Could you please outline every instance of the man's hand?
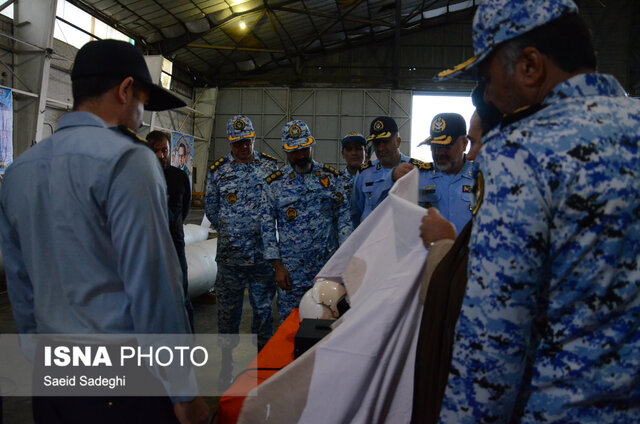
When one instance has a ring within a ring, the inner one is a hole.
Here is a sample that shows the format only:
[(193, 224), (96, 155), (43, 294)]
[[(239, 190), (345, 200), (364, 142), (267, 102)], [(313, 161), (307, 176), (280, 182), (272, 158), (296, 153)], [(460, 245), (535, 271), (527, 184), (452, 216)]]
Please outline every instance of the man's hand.
[(393, 169), (392, 174), (392, 179), (394, 182), (414, 169), (413, 165), (409, 163), (402, 163)]
[(281, 289), (286, 290), (291, 290), (291, 282), (289, 274), (286, 268), (279, 259), (277, 259), (272, 262), (273, 264), (276, 282)]
[(423, 243), (426, 248), (430, 247), (431, 243), (444, 239), (448, 239), (455, 240), (456, 236), (456, 230), (453, 224), (441, 216), (438, 210), (432, 207), (433, 208), (428, 209), (428, 213), (422, 219), (422, 223), (420, 229), (420, 233)]
[(177, 402), (173, 404), (174, 412), (178, 420), (182, 424), (207, 424), (209, 420), (209, 408), (208, 406), (202, 397), (196, 397), (190, 402)]

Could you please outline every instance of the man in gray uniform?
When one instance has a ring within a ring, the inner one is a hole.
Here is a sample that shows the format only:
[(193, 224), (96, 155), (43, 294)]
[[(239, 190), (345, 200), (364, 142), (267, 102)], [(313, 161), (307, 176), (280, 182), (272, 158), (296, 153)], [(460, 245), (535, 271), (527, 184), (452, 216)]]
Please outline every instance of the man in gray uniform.
[[(143, 110), (163, 110), (186, 105), (172, 94), (153, 84), (142, 54), (131, 44), (113, 39), (87, 43), (77, 54), (71, 75), (75, 111), (62, 116), (55, 133), (21, 155), (6, 171), (0, 196), (0, 226), (2, 253), (5, 261), (9, 295), (18, 333), (116, 333), (190, 333), (185, 307), (180, 267), (167, 224), (166, 186), (160, 165), (153, 154), (133, 132), (141, 127)], [(169, 422), (206, 422), (209, 410), (202, 398), (58, 398), (33, 397), (34, 421), (48, 423)]]

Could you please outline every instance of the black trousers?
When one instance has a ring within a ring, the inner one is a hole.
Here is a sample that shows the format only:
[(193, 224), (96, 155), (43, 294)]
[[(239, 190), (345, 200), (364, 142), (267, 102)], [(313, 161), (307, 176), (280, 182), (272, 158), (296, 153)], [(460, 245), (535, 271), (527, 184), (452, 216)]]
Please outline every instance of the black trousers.
[(194, 309), (189, 297), (188, 292), (188, 269), (186, 257), (185, 246), (174, 242), (177, 254), (180, 264), (183, 275), (183, 286), (185, 301), (185, 307), (187, 311), (188, 317), (192, 332), (194, 332)]

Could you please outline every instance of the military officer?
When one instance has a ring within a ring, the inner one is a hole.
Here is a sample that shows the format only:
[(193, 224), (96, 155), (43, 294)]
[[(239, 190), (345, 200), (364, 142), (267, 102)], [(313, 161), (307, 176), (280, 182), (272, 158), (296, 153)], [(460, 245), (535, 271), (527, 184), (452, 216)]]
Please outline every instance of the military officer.
[(640, 422), (640, 326), (640, 177), (640, 102), (629, 97), (614, 76), (596, 73), (597, 59), (589, 29), (572, 0), (519, 1), (513, 0), (486, 0), (478, 6), (473, 23), (474, 57), (438, 76), (447, 77), (474, 69), (485, 84), (484, 100), (495, 106), (504, 117), (499, 129), (489, 131), (477, 160), (477, 198), (473, 212), (473, 230), (469, 244), (468, 282), (455, 332), (451, 366), (440, 418), (440, 423), (635, 423)]
[(474, 163), (466, 160), (465, 151), (468, 143), (466, 127), (466, 123), (463, 117), (456, 113), (440, 113), (433, 118), (430, 129), (430, 136), (418, 145), (430, 145), (435, 166), (427, 185), (420, 185), (419, 201), (421, 205), (427, 207), (436, 207), (444, 218), (453, 223), (458, 234), (471, 218), (470, 201), (473, 184), (472, 169)]
[[(281, 322), (287, 317), (292, 309), (297, 307), (303, 295), (313, 284), (313, 279), (341, 243), (345, 241), (353, 229), (349, 212), (348, 201), (344, 194), (344, 184), (339, 172), (331, 167), (312, 160), (312, 151), (315, 141), (306, 122), (295, 120), (286, 124), (282, 130), (283, 147), (289, 163), (280, 170), (272, 174), (265, 179), (268, 189), (264, 191), (261, 214), (262, 220), (262, 233), (265, 249), (265, 258), (272, 261), (279, 290), (278, 308)], [(279, 238), (276, 238), (276, 223)]]
[(389, 190), (397, 179), (415, 167), (419, 168), (421, 172), (421, 185), (428, 186), (427, 182), (428, 176), (422, 172), (433, 170), (432, 165), (409, 157), (400, 152), (399, 147), (402, 141), (395, 121), (392, 117), (383, 116), (374, 119), (370, 126), (370, 134), (366, 141), (372, 141), (377, 159), (363, 164), (355, 181), (351, 201), (351, 214), (355, 227), (364, 220), (386, 196)]
[(350, 131), (341, 141), (342, 148), (341, 155), (347, 164), (347, 166), (340, 172), (345, 178), (345, 194), (348, 200), (351, 196), (354, 180), (365, 160), (366, 150), (366, 138), (361, 134)]
[[(218, 305), (218, 331), (222, 334), (238, 334), (241, 319), (244, 291), (248, 285), (249, 300), (253, 310), (252, 332), (257, 334), (259, 349), (270, 339), (273, 330), (272, 301), (276, 290), (271, 265), (263, 258), (263, 248), (259, 221), (254, 218), (260, 199), (260, 185), (264, 184), (264, 178), (277, 170), (277, 160), (269, 155), (254, 150), (255, 134), (251, 120), (245, 115), (236, 115), (229, 120), (227, 126), (227, 134), (231, 152), (218, 159), (210, 168), (207, 181), (205, 213), (207, 217), (218, 232), (217, 260), (218, 268), (215, 289)], [(233, 348), (237, 339), (221, 339), (232, 340), (225, 348)]]

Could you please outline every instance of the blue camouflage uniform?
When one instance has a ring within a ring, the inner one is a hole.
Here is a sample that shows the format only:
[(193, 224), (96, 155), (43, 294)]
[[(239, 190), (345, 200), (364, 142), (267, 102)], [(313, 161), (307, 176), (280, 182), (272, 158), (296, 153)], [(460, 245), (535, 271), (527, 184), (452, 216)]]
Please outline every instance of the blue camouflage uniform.
[(543, 110), (494, 134), (477, 160), (479, 185), (484, 187), (474, 220), (470, 246), (468, 287), (457, 326), (452, 368), (441, 414), (442, 422), (487, 422), (495, 419), (507, 421), (514, 414), (523, 414), (522, 422), (570, 422), (593, 423), (636, 422), (640, 419), (640, 387), (637, 383), (640, 367), (640, 219), (640, 179), (636, 174), (640, 160), (640, 101), (628, 99), (613, 76), (582, 74), (556, 86), (543, 102)]
[[(287, 317), (292, 309), (297, 307), (304, 293), (313, 286), (313, 279), (327, 261), (352, 232), (353, 228), (349, 212), (348, 201), (344, 194), (343, 180), (338, 171), (329, 166), (313, 161), (313, 166), (310, 173), (298, 174), (289, 163), (285, 166), (265, 179), (269, 189), (264, 191), (261, 211), (262, 223), (262, 233), (266, 259), (280, 259), (289, 273), (292, 285), (292, 290), (278, 289), (278, 306), (281, 323)], [(295, 144), (285, 137), (291, 127), (299, 126), (293, 133), (298, 137), (303, 137), (308, 133), (308, 138), (312, 139), (307, 126), (301, 121), (292, 121), (283, 127), (283, 140), (292, 145), (291, 150), (295, 150)], [(278, 236), (276, 239), (276, 224)], [(308, 147), (312, 145), (304, 143)]]
[[(507, 422), (618, 423), (640, 422), (640, 180), (640, 101), (628, 98), (614, 77), (600, 74), (580, 74), (554, 86), (539, 106), (532, 106), (504, 121), (500, 131), (493, 130), (484, 141), (477, 163), (477, 191), (469, 250), (468, 283), (456, 331), (451, 370), (440, 418), (445, 423)], [(526, 1), (489, 0), (479, 6), (474, 21), (474, 51), (479, 61), (490, 53), (492, 47), (568, 13), (577, 13), (577, 8), (571, 0)], [(466, 70), (464, 64), (440, 74), (444, 78)]]
[[(217, 257), (218, 271), (215, 284), (215, 290), (218, 303), (218, 329), (221, 334), (238, 334), (241, 321), (244, 291), (248, 285), (249, 298), (253, 311), (252, 332), (257, 334), (259, 346), (265, 345), (273, 333), (272, 301), (276, 287), (271, 265), (263, 258), (263, 247), (260, 229), (260, 222), (256, 218), (264, 179), (278, 168), (276, 159), (263, 153), (254, 152), (252, 163), (240, 163), (235, 161), (231, 153), (218, 159), (210, 168), (207, 182), (205, 211), (208, 218), (218, 232)], [(221, 340), (235, 340), (228, 343), (233, 346), (237, 343), (236, 339), (221, 338)], [(240, 117), (234, 117), (230, 122), (237, 122)]]
[(470, 204), (474, 182), (472, 174), (473, 166), (473, 162), (466, 161), (458, 173), (454, 174), (448, 174), (435, 169), (427, 176), (420, 179), (419, 204), (425, 208), (436, 207), (444, 218), (451, 222), (455, 225), (458, 234), (471, 218)]
[[(359, 172), (355, 179), (353, 190), (351, 197), (351, 213), (354, 226), (359, 225), (387, 196), (389, 191), (395, 182), (392, 179), (392, 168), (384, 168), (377, 159), (373, 161), (368, 161), (361, 167)], [(429, 187), (434, 183), (430, 183), (431, 175), (433, 168), (432, 164), (423, 162), (409, 157), (400, 152), (400, 159), (399, 163), (410, 163), (416, 166), (420, 171), (420, 187)]]
[(340, 175), (344, 177), (344, 189), (345, 193), (344, 194), (346, 199), (350, 199), (353, 189), (354, 182), (358, 174), (357, 172), (355, 176), (350, 174), (347, 167), (345, 167), (341, 172), (340, 170)]

